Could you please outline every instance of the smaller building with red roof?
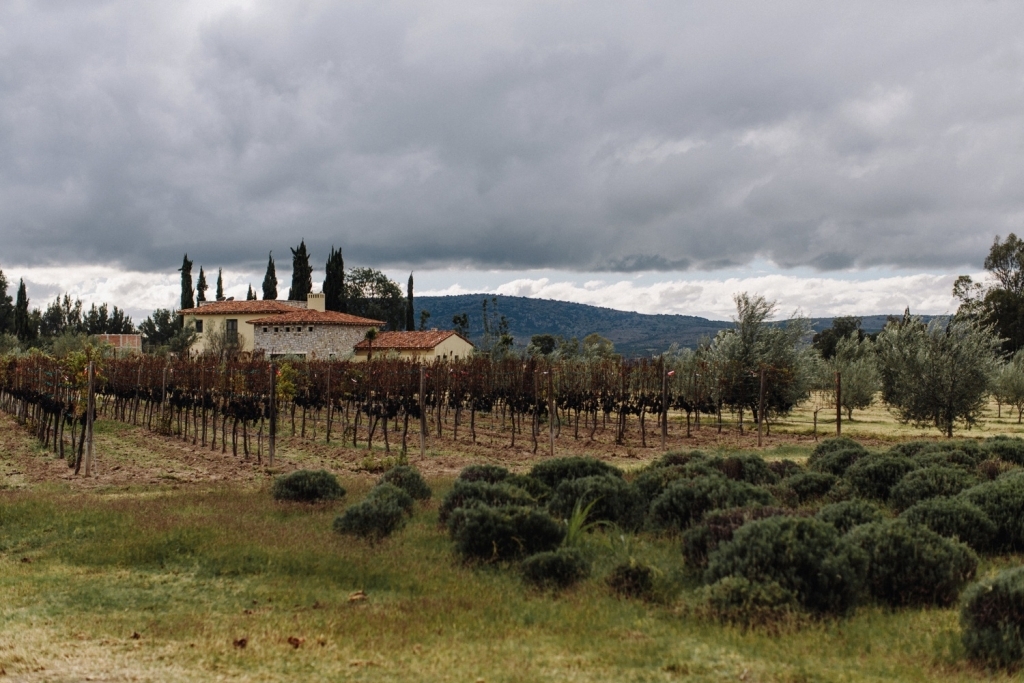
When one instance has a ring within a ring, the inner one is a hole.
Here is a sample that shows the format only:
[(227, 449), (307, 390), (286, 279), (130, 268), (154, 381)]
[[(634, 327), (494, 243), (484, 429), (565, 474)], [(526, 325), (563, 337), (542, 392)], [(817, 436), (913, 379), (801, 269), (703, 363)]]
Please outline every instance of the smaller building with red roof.
[(355, 345), (355, 360), (363, 360), (380, 355), (396, 355), (400, 358), (424, 360), (466, 358), (471, 356), (475, 349), (474, 345), (455, 331), (434, 329), (427, 331), (390, 331), (378, 333), (373, 341), (365, 339)]
[(254, 343), (257, 350), (262, 350), (272, 357), (291, 355), (320, 359), (343, 358), (351, 356), (357, 343), (365, 338), (368, 330), (385, 325), (382, 321), (336, 312), (311, 309), (302, 309), (258, 318), (247, 321), (253, 328)]

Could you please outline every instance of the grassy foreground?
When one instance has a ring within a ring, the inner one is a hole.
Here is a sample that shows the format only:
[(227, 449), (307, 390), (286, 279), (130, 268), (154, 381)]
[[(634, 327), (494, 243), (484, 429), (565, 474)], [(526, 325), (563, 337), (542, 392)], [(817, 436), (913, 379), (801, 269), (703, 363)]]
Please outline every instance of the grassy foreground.
[[(677, 540), (642, 535), (627, 548), (612, 534), (594, 534), (588, 545), (595, 564), (592, 577), (558, 596), (528, 588), (509, 567), (466, 567), (454, 556), (447, 535), (437, 526), (437, 504), (453, 477), (440, 473), (428, 479), (436, 494), (395, 537), (375, 546), (332, 533), (331, 522), (343, 508), (364, 498), (375, 478), (347, 470), (332, 454), (285, 451), (296, 465), (334, 468), (349, 493), (340, 503), (318, 506), (274, 503), (269, 496), (270, 472), (230, 456), (206, 455), (124, 425), (102, 422), (98, 431), (105, 461), (100, 480), (58, 479), (53, 473), (67, 471), (8, 418), (0, 414), (0, 675), (12, 680), (108, 680), (627, 681), (893, 681), (1015, 680), (1014, 676), (977, 669), (963, 658), (956, 609), (889, 611), (867, 606), (845, 620), (810, 623), (775, 634), (718, 625), (696, 613), (698, 580), (685, 572)], [(659, 568), (657, 602), (617, 599), (604, 583), (609, 570), (628, 553)], [(764, 451), (766, 457), (804, 457), (811, 446), (801, 443), (779, 443)], [(982, 563), (979, 576), (1022, 559), (1005, 557)], [(144, 473), (118, 479), (134, 466)], [(245, 476), (220, 476), (229, 468)]]

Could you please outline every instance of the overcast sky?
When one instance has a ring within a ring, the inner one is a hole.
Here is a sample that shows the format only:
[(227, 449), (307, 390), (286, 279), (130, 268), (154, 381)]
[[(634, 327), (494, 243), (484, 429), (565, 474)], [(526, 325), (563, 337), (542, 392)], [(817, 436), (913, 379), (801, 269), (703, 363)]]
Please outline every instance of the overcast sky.
[(906, 304), (925, 312), (944, 312), (955, 273), (977, 272), (994, 236), (1024, 229), (1024, 2), (588, 2), (165, 2), (9, 1), (0, 4), (0, 264), (9, 278), (26, 277), (34, 303), (63, 289), (139, 311), (175, 304), (174, 277), (184, 252), (208, 270), (224, 267), (232, 293), (259, 283), (269, 250), (274, 250), (282, 282), (290, 276), (289, 248), (304, 237), (320, 269), (331, 245), (343, 247), (347, 263), (376, 266), (398, 276), (415, 268), (424, 291), (499, 291), (666, 312), (726, 313), (732, 288), (757, 289), (813, 315), (892, 312)]

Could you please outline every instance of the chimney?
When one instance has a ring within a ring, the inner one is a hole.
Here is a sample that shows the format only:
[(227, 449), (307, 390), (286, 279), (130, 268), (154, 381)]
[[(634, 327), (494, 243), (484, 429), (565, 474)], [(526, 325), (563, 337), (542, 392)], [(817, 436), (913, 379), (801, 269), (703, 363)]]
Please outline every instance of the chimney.
[(326, 300), (325, 294), (321, 293), (311, 293), (307, 294), (306, 307), (309, 310), (314, 310), (324, 312)]

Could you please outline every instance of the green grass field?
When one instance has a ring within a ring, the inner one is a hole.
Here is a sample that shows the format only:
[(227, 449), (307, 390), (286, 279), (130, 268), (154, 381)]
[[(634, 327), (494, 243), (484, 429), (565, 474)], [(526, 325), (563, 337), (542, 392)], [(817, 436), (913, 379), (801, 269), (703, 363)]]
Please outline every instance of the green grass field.
[[(612, 533), (595, 533), (586, 547), (595, 564), (591, 578), (557, 596), (527, 587), (509, 567), (466, 567), (453, 554), (450, 541), (437, 523), (437, 501), (451, 483), (451, 476), (428, 478), (436, 493), (432, 502), (421, 504), (405, 529), (376, 546), (332, 533), (331, 522), (346, 505), (362, 500), (375, 478), (336, 466), (348, 494), (340, 503), (314, 506), (274, 503), (268, 494), (273, 472), (217, 454), (246, 475), (206, 482), (195, 476), (196, 467), (174, 454), (189, 452), (133, 427), (101, 422), (98, 442), (106, 468), (149, 465), (131, 480), (101, 476), (93, 482), (54, 477), (53, 459), (5, 415), (0, 420), (0, 669), (15, 680), (174, 680), (561, 681), (897, 681), (1012, 680), (1011, 675), (981, 671), (963, 659), (956, 609), (891, 611), (866, 606), (849, 619), (808, 623), (778, 632), (745, 631), (706, 620), (694, 609), (699, 582), (684, 569), (677, 540), (641, 535), (627, 547)], [(619, 600), (604, 583), (609, 570), (628, 553), (659, 568), (656, 601)], [(306, 453), (293, 444), (284, 450), (285, 465), (331, 465), (330, 455)], [(786, 457), (807, 455), (808, 445), (777, 442), (764, 455)], [(1020, 562), (1018, 557), (984, 561), (979, 575)]]

